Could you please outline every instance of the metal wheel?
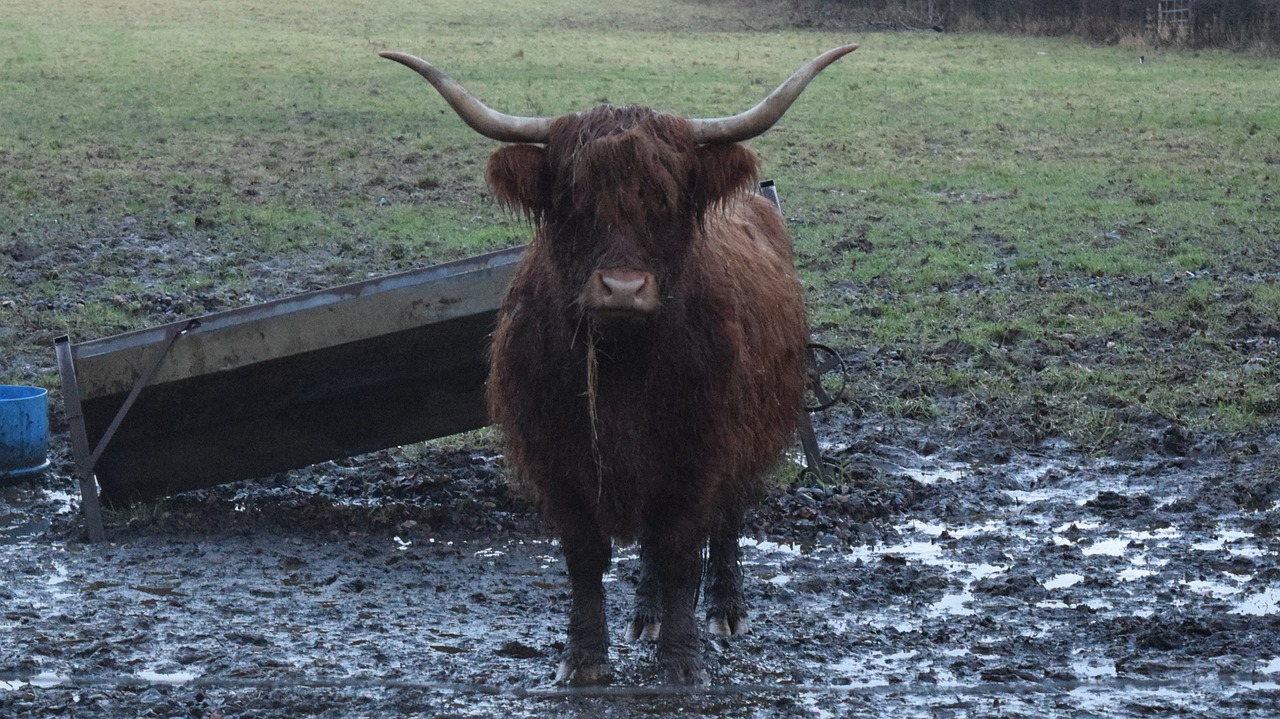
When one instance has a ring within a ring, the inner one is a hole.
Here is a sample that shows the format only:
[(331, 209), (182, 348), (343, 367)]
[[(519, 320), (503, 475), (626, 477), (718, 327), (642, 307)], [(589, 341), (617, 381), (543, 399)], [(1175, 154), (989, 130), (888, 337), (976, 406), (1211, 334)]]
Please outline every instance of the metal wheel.
[(819, 343), (811, 343), (805, 346), (809, 354), (809, 380), (805, 403), (806, 412), (816, 412), (829, 408), (842, 398), (847, 382), (846, 368), (843, 359), (837, 351), (830, 347)]

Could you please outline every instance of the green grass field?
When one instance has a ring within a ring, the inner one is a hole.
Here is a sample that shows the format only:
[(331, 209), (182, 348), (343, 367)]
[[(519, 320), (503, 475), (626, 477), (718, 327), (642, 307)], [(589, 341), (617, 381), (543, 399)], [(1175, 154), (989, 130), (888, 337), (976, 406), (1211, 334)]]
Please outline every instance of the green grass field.
[(646, 104), (683, 114), (713, 116), (745, 110), (808, 58), (851, 39), (863, 47), (819, 77), (779, 125), (751, 144), (780, 185), (818, 335), (859, 360), (850, 400), (861, 412), (938, 421), (960, 433), (1032, 443), (1054, 437), (1097, 450), (1134, 445), (1158, 417), (1213, 441), (1273, 432), (1280, 412), (1280, 176), (1280, 61), (1231, 54), (1135, 51), (1055, 39), (960, 35), (758, 31), (760, 6), (644, 0), (617, 10), (578, 0), (351, 3), (237, 0), (207, 2), (17, 3), (9, 0), (0, 17), (0, 381), (56, 384), (50, 340), (66, 331), (84, 339), (517, 244), (529, 234), (521, 220), (496, 208), (483, 186), (483, 163), (495, 144), (468, 131), (419, 77), (375, 54), (397, 48), (432, 59), (496, 108), (516, 114), (557, 114), (603, 102)]

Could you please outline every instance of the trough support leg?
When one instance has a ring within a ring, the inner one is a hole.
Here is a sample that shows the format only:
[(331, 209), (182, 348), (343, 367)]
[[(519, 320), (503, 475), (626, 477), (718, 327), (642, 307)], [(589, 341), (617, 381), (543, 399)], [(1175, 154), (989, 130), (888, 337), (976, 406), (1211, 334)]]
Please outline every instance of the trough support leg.
[(58, 338), (55, 343), (68, 418), (70, 425), (84, 513), (90, 541), (96, 543), (104, 541), (105, 536), (98, 491), (93, 470), (140, 393), (153, 379), (176, 339), (200, 324), (193, 320), (183, 324), (176, 324), (170, 327), (165, 338), (121, 405), (91, 453), (80, 400), (69, 337)]
[(69, 424), (82, 502), (81, 506), (85, 519), (90, 542), (99, 544), (106, 539), (97, 489), (92, 471), (85, 471), (90, 455), (88, 440), (70, 346), (70, 337), (63, 336), (55, 339), (55, 350), (60, 373), (66, 414)]

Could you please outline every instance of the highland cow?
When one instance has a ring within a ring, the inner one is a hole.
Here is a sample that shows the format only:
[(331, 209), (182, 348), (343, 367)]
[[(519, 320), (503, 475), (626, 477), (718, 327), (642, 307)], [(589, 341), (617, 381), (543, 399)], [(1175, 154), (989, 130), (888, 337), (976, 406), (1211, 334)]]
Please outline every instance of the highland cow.
[(806, 379), (806, 316), (789, 235), (775, 207), (755, 194), (757, 157), (739, 143), (764, 132), (776, 123), (813, 77), (856, 45), (831, 50), (808, 63), (753, 109), (729, 118), (687, 119), (640, 107), (604, 106), (555, 118), (514, 117), (493, 111), (425, 60), (400, 53), (381, 53), (421, 73), (476, 132), (509, 144), (492, 153), (485, 176), (498, 200), (525, 213), (535, 225), (535, 236), (502, 304), (493, 338), (488, 395), (489, 415), (501, 428), (514, 475), (531, 489), (561, 542), (571, 583), (568, 639), (556, 680), (576, 685), (610, 680), (603, 580), (614, 541), (639, 543), (641, 572), (628, 634), (632, 640), (654, 640), (668, 682), (684, 684), (707, 681), (695, 611), (707, 547), (705, 598), (707, 628), (715, 635), (740, 635), (747, 631), (738, 539), (745, 510), (763, 494), (763, 480), (793, 437)]

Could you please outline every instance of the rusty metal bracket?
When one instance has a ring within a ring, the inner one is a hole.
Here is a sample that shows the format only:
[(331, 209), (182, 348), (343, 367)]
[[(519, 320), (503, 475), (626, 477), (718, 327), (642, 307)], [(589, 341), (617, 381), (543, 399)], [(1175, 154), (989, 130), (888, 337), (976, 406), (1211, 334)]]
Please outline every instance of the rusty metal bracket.
[(62, 382), (67, 418), (69, 422), (84, 514), (90, 541), (96, 544), (105, 540), (105, 532), (94, 472), (94, 468), (142, 390), (151, 382), (177, 338), (200, 326), (197, 319), (181, 324), (171, 326), (146, 367), (117, 411), (111, 422), (91, 452), (87, 433), (69, 337), (63, 336), (55, 339), (55, 349)]

